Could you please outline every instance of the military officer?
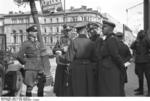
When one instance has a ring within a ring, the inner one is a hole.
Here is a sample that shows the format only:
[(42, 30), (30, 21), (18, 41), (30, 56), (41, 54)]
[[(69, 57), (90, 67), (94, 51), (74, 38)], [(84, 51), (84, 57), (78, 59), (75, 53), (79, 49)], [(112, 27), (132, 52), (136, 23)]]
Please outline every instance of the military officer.
[(98, 85), (99, 89), (98, 94), (100, 96), (124, 96), (124, 86), (123, 86), (125, 78), (126, 72), (125, 67), (123, 61), (119, 52), (118, 41), (118, 40), (115, 36), (113, 31), (115, 27), (115, 24), (109, 21), (105, 21), (104, 19), (103, 24), (102, 31), (104, 36), (106, 36), (106, 39), (104, 39), (101, 47), (99, 55), (100, 55), (98, 71)]
[(97, 39), (98, 37), (99, 39), (99, 35), (98, 30), (99, 26), (98, 23), (94, 23), (90, 22), (89, 24), (88, 22), (87, 28), (88, 34), (89, 32), (89, 37), (92, 41), (96, 41)]
[(31, 93), (34, 86), (37, 85), (38, 89), (38, 96), (43, 96), (43, 92), (45, 80), (45, 76), (43, 72), (43, 69), (40, 56), (40, 46), (38, 41), (36, 41), (37, 33), (37, 27), (34, 25), (30, 27), (26, 30), (28, 33), (28, 40), (27, 40), (23, 42), (19, 51), (17, 57), (20, 62), (25, 65), (25, 74), (24, 83), (26, 84), (27, 88), (26, 92), (26, 96), (32, 96), (32, 93)]
[(98, 88), (98, 67), (99, 53), (100, 50), (99, 50), (102, 45), (103, 40), (100, 36), (100, 32), (99, 34), (98, 29), (101, 27), (97, 24), (99, 23), (95, 23), (91, 22), (87, 24), (87, 29), (89, 37), (90, 40), (94, 42), (94, 44), (95, 48), (94, 46), (95, 51), (93, 55), (94, 55), (94, 59), (93, 64), (95, 68), (93, 72), (94, 72), (95, 79), (94, 83), (95, 81), (95, 89), (97, 93), (98, 91), (96, 90), (98, 90), (97, 86)]
[(78, 34), (79, 34), (78, 37), (73, 40), (69, 46), (67, 53), (62, 56), (60, 56), (60, 60), (62, 61), (66, 61), (70, 63), (70, 64), (69, 68), (71, 72), (70, 71), (71, 81), (70, 79), (71, 85), (70, 94), (72, 94), (72, 96), (95, 96), (94, 82), (94, 78), (93, 71), (94, 67), (92, 61), (94, 50), (94, 43), (89, 39), (88, 38), (88, 34), (86, 24), (81, 24), (76, 26)]
[[(68, 79), (67, 77), (68, 73), (67, 69), (68, 65), (69, 64), (60, 62), (58, 58), (56, 58), (57, 68), (56, 67), (55, 81), (54, 88), (54, 92), (56, 95), (57, 96), (67, 96), (68, 94), (68, 82), (67, 78)], [(56, 54), (62, 55), (66, 53), (68, 47), (71, 41), (71, 37), (70, 39), (69, 35), (72, 29), (69, 26), (65, 25), (63, 27), (62, 34), (63, 32), (63, 36), (59, 39), (61, 40), (58, 40), (54, 48), (53, 49), (53, 53)]]

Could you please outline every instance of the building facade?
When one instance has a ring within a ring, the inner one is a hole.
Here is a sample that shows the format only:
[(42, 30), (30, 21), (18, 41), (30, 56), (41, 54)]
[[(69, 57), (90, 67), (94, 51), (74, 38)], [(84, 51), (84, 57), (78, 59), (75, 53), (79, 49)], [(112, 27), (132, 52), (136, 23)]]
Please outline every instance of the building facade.
[[(99, 22), (101, 25), (103, 17), (102, 16), (99, 12), (86, 7), (87, 6), (81, 6), (83, 7), (79, 8), (76, 9), (72, 7), (68, 10), (65, 11), (65, 15), (63, 11), (50, 14), (45, 14), (39, 13), (38, 15), (39, 21), (44, 43), (48, 49), (52, 48), (60, 37), (62, 35), (61, 32), (65, 23), (68, 25), (72, 26), (76, 26), (76, 24), (82, 23), (95, 22)], [(25, 13), (21, 12), (17, 13), (10, 12), (9, 14), (4, 16), (4, 33), (6, 34), (7, 38), (7, 47), (11, 49), (15, 52), (17, 52), (18, 51), (21, 44), (21, 43), (27, 39), (27, 36), (26, 29), (30, 26), (34, 24), (33, 21), (32, 17), (30, 13)]]

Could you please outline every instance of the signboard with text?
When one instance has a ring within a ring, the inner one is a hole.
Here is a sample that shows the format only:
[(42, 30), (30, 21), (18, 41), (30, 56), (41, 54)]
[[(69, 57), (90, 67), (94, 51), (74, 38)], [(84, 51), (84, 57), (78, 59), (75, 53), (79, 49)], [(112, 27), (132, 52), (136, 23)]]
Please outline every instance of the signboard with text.
[(53, 13), (57, 11), (62, 11), (62, 4), (61, 0), (41, 0), (41, 7), (42, 11), (44, 14)]

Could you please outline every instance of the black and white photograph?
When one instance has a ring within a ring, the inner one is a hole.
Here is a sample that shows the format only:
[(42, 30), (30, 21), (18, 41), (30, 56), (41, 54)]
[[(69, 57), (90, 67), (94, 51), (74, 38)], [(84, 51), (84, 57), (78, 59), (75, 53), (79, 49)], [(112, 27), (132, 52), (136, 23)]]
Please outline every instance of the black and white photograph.
[[(33, 101), (39, 101), (46, 97), (46, 101), (51, 97), (55, 98), (62, 97), (90, 97), (94, 98), (111, 97), (119, 97), (123, 98), (128, 97), (140, 97), (148, 98), (150, 95), (150, 0), (0, 0), (0, 96), (2, 101), (10, 100), (17, 101), (32, 101), (30, 98), (37, 97)], [(12, 99), (17, 98), (19, 99)]]

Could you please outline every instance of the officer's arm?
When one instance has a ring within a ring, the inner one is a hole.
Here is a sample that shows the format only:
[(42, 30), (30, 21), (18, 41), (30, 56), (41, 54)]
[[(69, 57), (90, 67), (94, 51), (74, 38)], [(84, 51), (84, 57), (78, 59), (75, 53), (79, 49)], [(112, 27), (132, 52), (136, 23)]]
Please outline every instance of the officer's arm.
[(17, 54), (16, 58), (21, 64), (25, 64), (24, 55), (26, 50), (27, 44), (28, 43), (23, 43), (20, 48), (19, 52)]
[(57, 42), (53, 49), (53, 54), (56, 54), (57, 51), (61, 51), (62, 53), (61, 44), (61, 43), (62, 42), (58, 41)]
[(66, 52), (67, 53), (63, 55), (60, 60), (61, 61), (63, 62), (63, 60), (67, 62), (72, 62), (74, 60), (75, 54), (75, 49), (76, 51), (75, 46), (75, 45), (74, 41), (71, 41), (70, 46), (69, 44), (68, 51)]
[(123, 60), (119, 54), (118, 48), (117, 44), (118, 46), (118, 42), (116, 38), (114, 37), (110, 37), (112, 38), (109, 38), (107, 42), (108, 48), (110, 54), (112, 59), (113, 59), (113, 62), (114, 60), (116, 64), (120, 67), (124, 67), (124, 63)]
[(125, 44), (126, 47), (125, 52), (126, 50), (125, 54), (126, 58), (125, 56), (124, 63), (130, 61), (130, 60), (132, 57), (131, 53), (128, 46), (126, 45)]

